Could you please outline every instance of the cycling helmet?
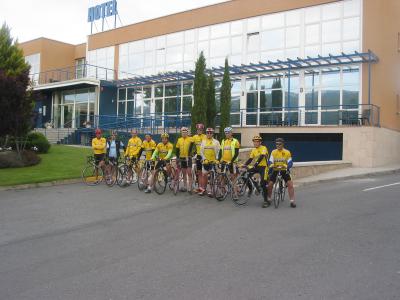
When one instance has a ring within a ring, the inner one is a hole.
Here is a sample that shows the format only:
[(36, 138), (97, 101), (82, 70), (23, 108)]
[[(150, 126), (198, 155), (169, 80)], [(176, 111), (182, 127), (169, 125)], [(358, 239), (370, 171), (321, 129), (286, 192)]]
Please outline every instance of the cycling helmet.
[(169, 138), (169, 134), (167, 133), (162, 133), (161, 136), (161, 138)]
[(200, 129), (204, 130), (204, 126), (205, 128), (204, 124), (200, 123), (198, 124), (196, 124), (196, 129)]
[(226, 127), (224, 130), (225, 133), (232, 133), (233, 130), (232, 127)]
[(207, 128), (206, 131), (206, 133), (210, 133), (208, 132), (213, 133), (214, 133), (214, 129), (212, 128)]
[(95, 130), (95, 134), (101, 134), (102, 133), (101, 129), (98, 128)]
[(282, 143), (283, 144), (285, 142), (283, 138), (277, 138), (275, 141), (275, 143)]
[(186, 127), (182, 127), (181, 130), (181, 132), (186, 132), (184, 131), (188, 132), (188, 128)]
[(262, 139), (259, 135), (255, 135), (252, 140), (253, 141), (262, 141)]

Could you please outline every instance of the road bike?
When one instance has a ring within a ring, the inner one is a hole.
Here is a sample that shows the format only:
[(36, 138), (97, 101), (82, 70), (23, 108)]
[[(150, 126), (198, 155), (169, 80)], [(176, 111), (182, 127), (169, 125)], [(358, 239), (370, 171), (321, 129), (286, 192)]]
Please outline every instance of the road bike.
[(234, 203), (238, 205), (245, 205), (248, 201), (253, 191), (254, 191), (255, 195), (259, 195), (261, 193), (262, 189), (260, 185), (260, 180), (256, 179), (255, 174), (258, 174), (254, 168), (248, 169), (247, 168), (241, 171), (239, 175), (234, 182), (234, 186), (236, 187), (237, 191), (237, 197), (233, 199)]
[(117, 184), (121, 187), (126, 187), (132, 184), (135, 184), (138, 180), (138, 175), (136, 171), (136, 170), (140, 170), (140, 162), (136, 159), (130, 159), (129, 157), (125, 157), (124, 162), (119, 165), (118, 164), (119, 173), (117, 179)]
[(87, 164), (83, 169), (81, 174), (82, 180), (86, 185), (90, 186), (94, 186), (99, 184), (104, 179), (103, 172), (102, 168), (95, 164), (95, 158), (92, 156), (88, 156), (87, 159)]
[(277, 178), (275, 183), (273, 187), (273, 199), (274, 207), (277, 208), (279, 207), (280, 202), (283, 202), (285, 198), (286, 190), (287, 187), (285, 182), (281, 173), (282, 169), (280, 169), (282, 168), (278, 169)]

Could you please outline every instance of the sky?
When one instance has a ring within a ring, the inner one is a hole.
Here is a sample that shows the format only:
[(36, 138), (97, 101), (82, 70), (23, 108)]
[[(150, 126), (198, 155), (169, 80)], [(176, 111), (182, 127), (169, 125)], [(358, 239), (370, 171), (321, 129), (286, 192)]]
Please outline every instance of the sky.
[[(42, 37), (53, 39), (72, 44), (78, 44), (86, 42), (86, 37), (90, 32), (90, 23), (87, 22), (87, 16), (88, 8), (92, 6), (107, 2), (107, 0), (0, 0), (0, 24), (6, 23), (11, 29), (11, 33), (12, 37), (17, 38), (19, 42), (23, 42), (37, 38)], [(187, 10), (228, 1), (226, 0), (117, 0), (120, 20), (117, 18), (117, 26), (123, 25), (127, 25)], [(108, 18), (108, 25), (113, 26), (114, 18)], [(101, 22), (97, 21), (97, 29), (101, 30)], [(105, 29), (107, 29), (107, 23), (105, 23)], [(96, 32), (96, 28), (94, 27), (94, 33)]]

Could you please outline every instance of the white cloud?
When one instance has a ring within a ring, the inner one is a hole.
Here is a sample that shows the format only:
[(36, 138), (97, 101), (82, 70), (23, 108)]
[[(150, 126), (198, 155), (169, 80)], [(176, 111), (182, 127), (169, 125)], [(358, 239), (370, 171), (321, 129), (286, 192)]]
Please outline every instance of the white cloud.
[[(18, 38), (20, 42), (26, 41), (40, 37), (45, 37), (58, 40), (69, 43), (78, 44), (86, 41), (86, 35), (90, 34), (90, 23), (87, 23), (87, 9), (91, 6), (105, 2), (107, 0), (91, 0), (87, 1), (77, 0), (40, 0), (35, 1), (29, 0), (14, 0), (12, 1), (0, 1), (0, 23), (6, 22), (11, 27), (13, 36)], [(127, 25), (158, 17), (199, 7), (210, 5), (227, 1), (228, 0), (118, 0), (119, 11), (121, 20), (123, 25)], [(113, 18), (109, 18), (108, 25), (113, 26)], [(98, 23), (98, 29), (101, 30), (101, 23)], [(117, 24), (120, 25), (119, 19)], [(105, 29), (108, 28), (106, 23)]]

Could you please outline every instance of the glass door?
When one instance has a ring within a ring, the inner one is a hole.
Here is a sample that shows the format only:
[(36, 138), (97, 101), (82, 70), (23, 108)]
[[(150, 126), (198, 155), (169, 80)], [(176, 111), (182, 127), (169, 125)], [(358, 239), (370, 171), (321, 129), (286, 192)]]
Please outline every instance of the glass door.
[(304, 109), (302, 113), (304, 117), (303, 116), (304, 125), (316, 125), (320, 124), (320, 120), (319, 107), (321, 102), (320, 91), (320, 74), (318, 70), (306, 70), (304, 77), (304, 99), (302, 105)]
[(74, 105), (72, 104), (65, 104), (61, 106), (61, 112), (62, 122), (63, 128), (73, 128), (74, 126), (73, 122), (74, 114)]

